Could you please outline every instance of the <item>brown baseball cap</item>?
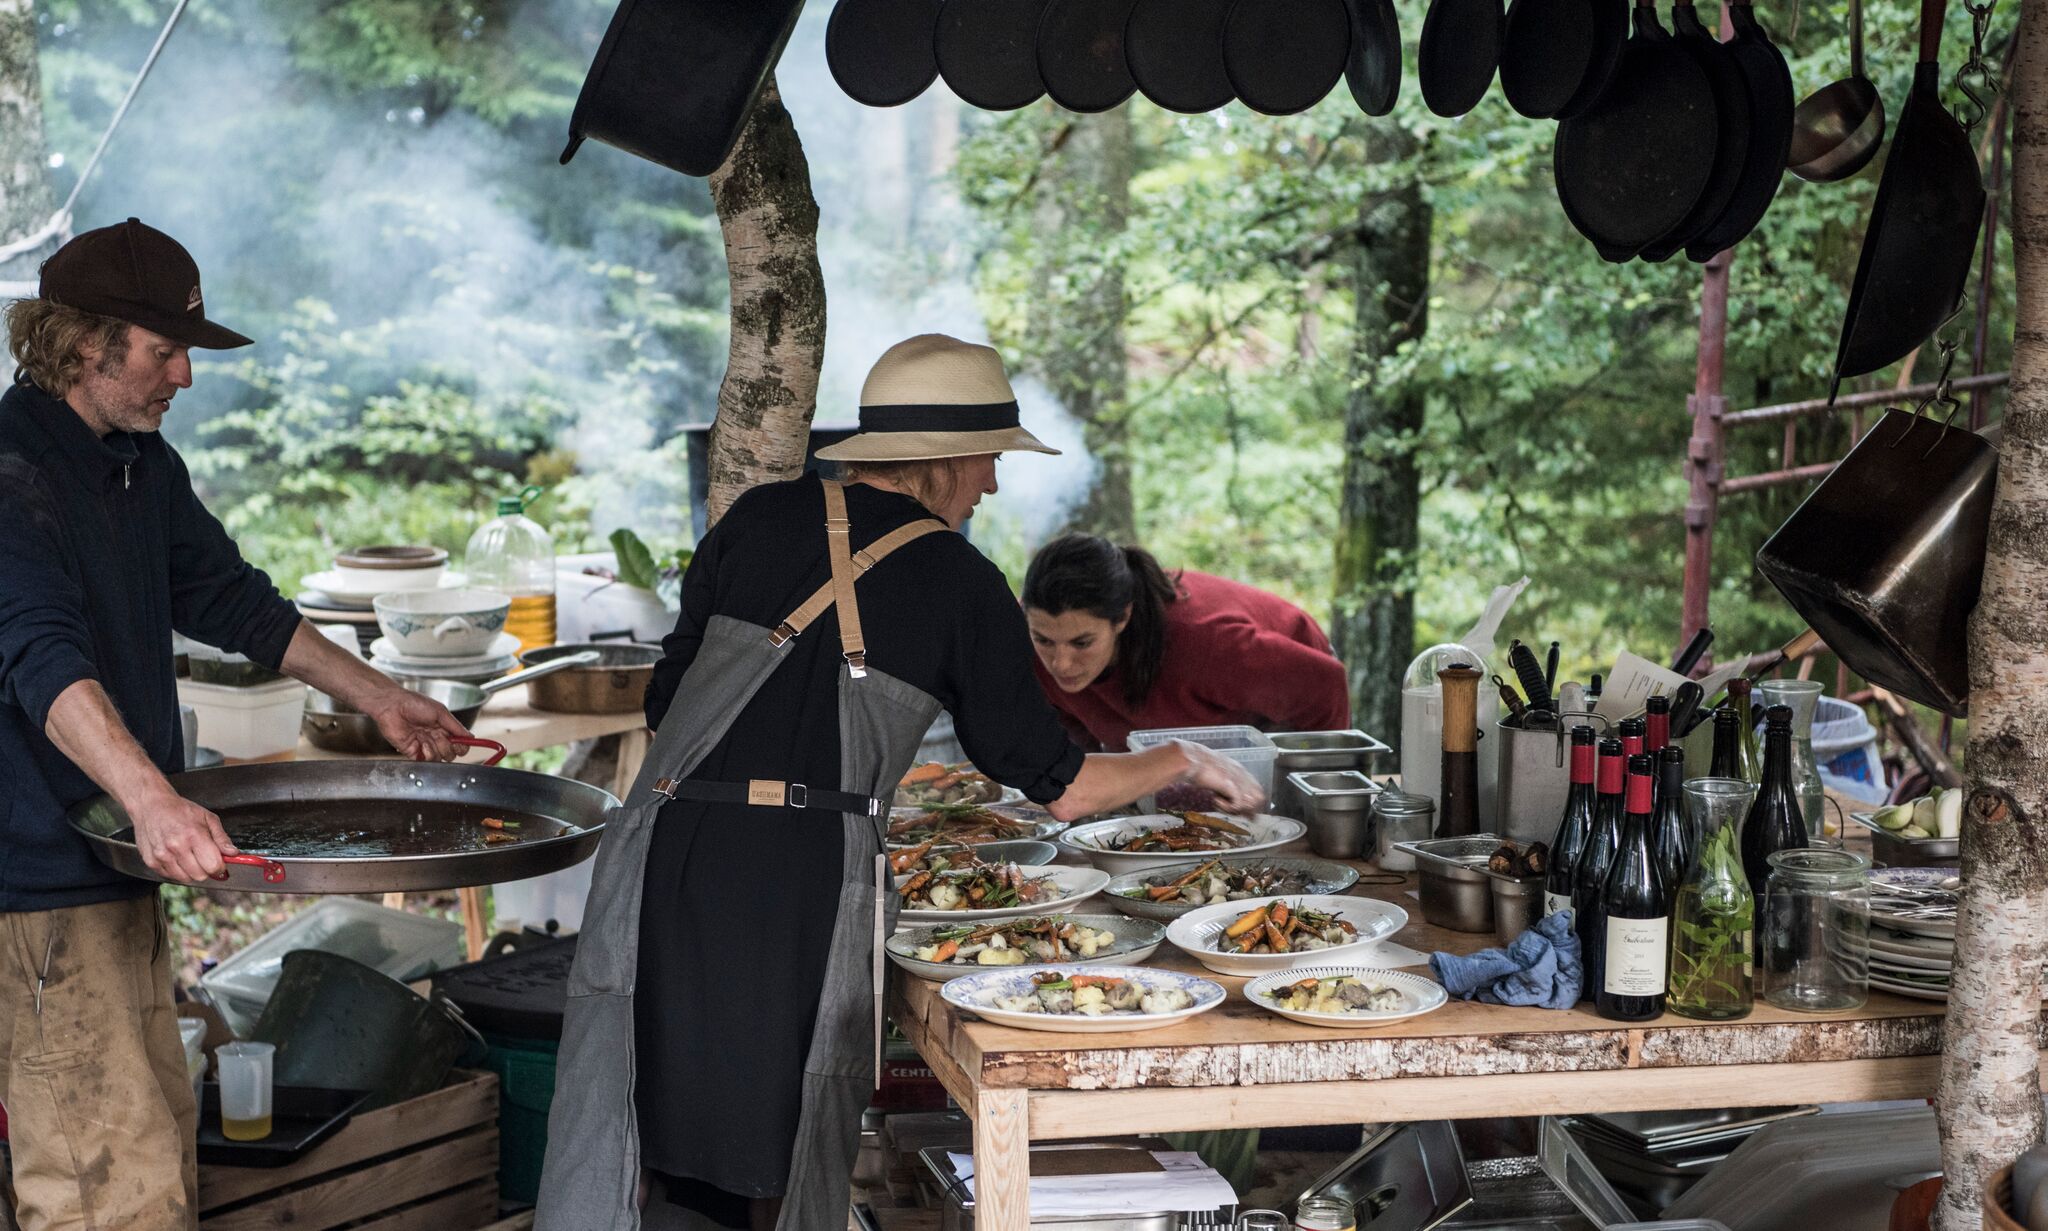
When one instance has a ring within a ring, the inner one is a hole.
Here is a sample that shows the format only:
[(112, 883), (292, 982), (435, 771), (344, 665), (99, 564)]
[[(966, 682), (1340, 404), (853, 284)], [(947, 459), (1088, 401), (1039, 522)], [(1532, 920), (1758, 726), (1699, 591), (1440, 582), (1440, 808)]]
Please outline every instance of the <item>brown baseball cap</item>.
[(228, 349), (251, 345), (253, 340), (206, 319), (197, 264), (184, 247), (168, 235), (131, 217), (122, 223), (83, 232), (59, 248), (40, 267), (39, 296), (54, 303), (141, 326), (185, 346), (206, 349)]

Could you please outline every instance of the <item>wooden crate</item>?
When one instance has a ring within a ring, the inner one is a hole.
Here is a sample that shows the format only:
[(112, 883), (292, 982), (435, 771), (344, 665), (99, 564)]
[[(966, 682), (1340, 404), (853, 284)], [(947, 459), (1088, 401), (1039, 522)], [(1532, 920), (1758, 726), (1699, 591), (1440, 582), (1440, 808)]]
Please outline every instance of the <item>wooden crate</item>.
[(200, 1167), (199, 1176), (200, 1231), (266, 1231), (287, 1225), (297, 1231), (475, 1231), (497, 1220), (498, 1082), (495, 1074), (457, 1070), (441, 1090), (354, 1117), (343, 1129), (292, 1164), (278, 1168)]

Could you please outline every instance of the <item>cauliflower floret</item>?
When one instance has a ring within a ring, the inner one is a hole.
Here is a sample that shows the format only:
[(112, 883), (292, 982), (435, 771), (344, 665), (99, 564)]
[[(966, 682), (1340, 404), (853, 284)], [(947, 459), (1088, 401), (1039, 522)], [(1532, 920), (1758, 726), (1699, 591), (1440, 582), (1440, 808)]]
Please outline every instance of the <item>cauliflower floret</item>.
[(966, 898), (959, 888), (950, 884), (935, 885), (931, 892), (931, 900), (933, 908), (941, 910), (953, 910), (962, 908)]
[(1033, 991), (1018, 995), (995, 997), (994, 1008), (1002, 1011), (1035, 1013), (1043, 1011), (1037, 996)]
[(1111, 1012), (1112, 1008), (1103, 989), (1099, 987), (1090, 987), (1077, 990), (1074, 994), (1074, 1012), (1091, 1016), (1102, 1016)]
[(978, 964), (984, 966), (1022, 966), (1026, 960), (1022, 951), (1010, 948), (999, 949), (991, 946), (982, 950), (976, 958)]
[(1140, 1007), (1142, 1012), (1148, 1014), (1162, 1014), (1178, 1012), (1190, 1007), (1193, 1003), (1192, 998), (1187, 992), (1178, 988), (1164, 988), (1148, 992), (1143, 996)]

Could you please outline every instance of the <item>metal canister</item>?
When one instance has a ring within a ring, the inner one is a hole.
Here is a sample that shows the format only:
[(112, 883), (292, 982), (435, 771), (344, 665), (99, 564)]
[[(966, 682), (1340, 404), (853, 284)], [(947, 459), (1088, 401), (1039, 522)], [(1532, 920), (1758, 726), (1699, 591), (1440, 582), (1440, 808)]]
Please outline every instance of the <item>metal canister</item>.
[(1550, 841), (1554, 835), (1570, 788), (1569, 753), (1569, 728), (1597, 721), (1603, 728), (1608, 724), (1598, 715), (1576, 710), (1565, 714), (1551, 727), (1525, 729), (1504, 718), (1496, 724), (1498, 761), (1498, 833), (1520, 844)]
[(1426, 840), (1433, 834), (1435, 803), (1427, 796), (1387, 789), (1374, 796), (1373, 807), (1376, 833), (1375, 862), (1382, 870), (1413, 871), (1417, 867), (1413, 855), (1398, 848), (1397, 843)]

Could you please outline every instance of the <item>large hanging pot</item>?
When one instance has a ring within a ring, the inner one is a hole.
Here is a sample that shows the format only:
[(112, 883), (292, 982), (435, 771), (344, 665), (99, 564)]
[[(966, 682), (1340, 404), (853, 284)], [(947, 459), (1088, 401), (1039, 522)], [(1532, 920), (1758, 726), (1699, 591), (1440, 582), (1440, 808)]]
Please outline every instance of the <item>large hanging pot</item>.
[(569, 163), (586, 138), (593, 138), (687, 175), (707, 176), (725, 162), (794, 25), (803, 0), (621, 0), (584, 81), (570, 121), (570, 136), (559, 162)]
[(467, 1053), (472, 1063), (482, 1059), (486, 1043), (446, 998), (428, 999), (381, 972), (346, 957), (314, 948), (286, 953), (276, 985), (251, 1033), (252, 1040), (274, 1044), (273, 1081), (279, 1085), (367, 1091), (361, 1110), (372, 1110), (438, 1090), (451, 1067)]

